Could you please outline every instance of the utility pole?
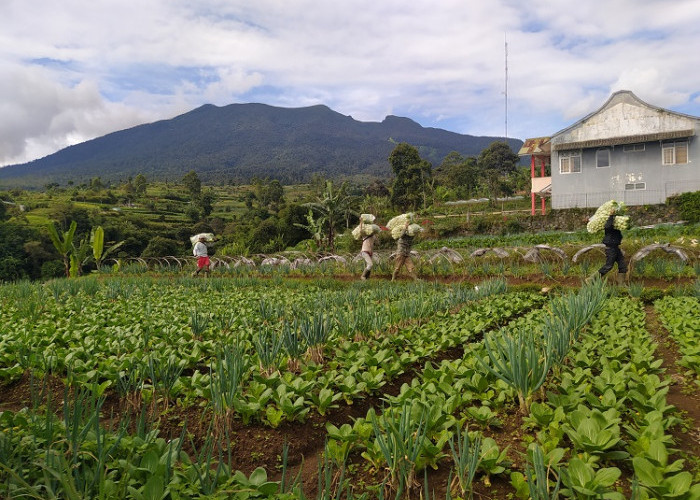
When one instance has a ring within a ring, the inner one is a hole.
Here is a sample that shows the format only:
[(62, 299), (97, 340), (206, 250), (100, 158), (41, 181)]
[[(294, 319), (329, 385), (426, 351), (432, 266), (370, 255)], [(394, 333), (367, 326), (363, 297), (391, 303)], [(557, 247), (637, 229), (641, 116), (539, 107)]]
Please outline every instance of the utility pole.
[(504, 49), (505, 55), (505, 93), (504, 91), (505, 99), (505, 137), (507, 141), (508, 135), (508, 51), (507, 34), (504, 34), (504, 41), (505, 45)]

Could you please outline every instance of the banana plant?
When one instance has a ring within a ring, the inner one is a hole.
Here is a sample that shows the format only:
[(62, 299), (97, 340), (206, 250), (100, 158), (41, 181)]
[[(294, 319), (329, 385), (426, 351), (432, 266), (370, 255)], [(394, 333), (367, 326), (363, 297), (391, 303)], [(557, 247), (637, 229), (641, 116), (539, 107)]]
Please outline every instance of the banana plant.
[(70, 255), (73, 249), (73, 242), (77, 226), (77, 221), (72, 221), (68, 230), (60, 234), (56, 226), (52, 223), (48, 225), (48, 230), (52, 243), (63, 259), (64, 263), (66, 278), (71, 276), (70, 267), (71, 269)]
[(90, 237), (90, 244), (92, 248), (93, 257), (98, 271), (99, 271), (104, 260), (111, 254), (120, 248), (126, 241), (121, 241), (114, 244), (105, 249), (104, 246), (104, 231), (101, 225), (97, 227), (92, 229)]

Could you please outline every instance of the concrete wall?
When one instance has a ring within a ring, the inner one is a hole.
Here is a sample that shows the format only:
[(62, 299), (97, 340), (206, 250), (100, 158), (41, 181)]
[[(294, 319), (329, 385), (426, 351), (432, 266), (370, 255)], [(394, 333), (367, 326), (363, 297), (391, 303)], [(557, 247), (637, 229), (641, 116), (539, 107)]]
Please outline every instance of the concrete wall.
[[(689, 163), (678, 165), (662, 165), (661, 143), (657, 141), (644, 143), (645, 151), (635, 152), (625, 152), (622, 145), (609, 147), (610, 153), (610, 167), (596, 168), (596, 150), (605, 148), (581, 149), (581, 172), (561, 174), (559, 168), (559, 151), (552, 152), (552, 208), (596, 207), (608, 200), (613, 199), (624, 201), (630, 205), (655, 204), (664, 203), (669, 196), (684, 192), (700, 190), (700, 139), (697, 135), (689, 139)], [(625, 184), (645, 182), (646, 186), (644, 190), (625, 190)], [(700, 132), (697, 128), (696, 134)]]

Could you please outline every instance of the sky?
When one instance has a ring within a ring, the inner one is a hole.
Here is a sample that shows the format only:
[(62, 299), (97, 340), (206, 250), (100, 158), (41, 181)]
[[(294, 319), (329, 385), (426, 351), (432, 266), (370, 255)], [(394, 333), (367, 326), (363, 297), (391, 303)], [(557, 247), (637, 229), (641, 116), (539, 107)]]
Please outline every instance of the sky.
[(525, 138), (551, 135), (601, 107), (615, 90), (630, 90), (649, 104), (700, 117), (700, 0), (108, 0), (1, 0), (0, 5), (0, 166), (21, 163), (42, 157), (71, 145), (137, 125), (174, 117), (205, 104), (260, 103), (290, 108), (320, 104), (361, 121), (380, 122), (388, 115), (408, 117), (420, 124), (464, 134)]

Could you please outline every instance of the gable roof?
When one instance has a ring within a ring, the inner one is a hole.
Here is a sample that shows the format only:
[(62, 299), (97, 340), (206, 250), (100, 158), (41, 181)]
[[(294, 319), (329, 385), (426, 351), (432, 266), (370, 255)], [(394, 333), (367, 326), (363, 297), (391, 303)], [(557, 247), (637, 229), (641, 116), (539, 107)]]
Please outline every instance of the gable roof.
[(553, 135), (551, 141), (553, 150), (572, 149), (644, 142), (659, 140), (690, 137), (695, 134), (695, 129), (700, 123), (700, 118), (650, 105), (640, 99), (630, 91), (624, 90), (613, 93), (601, 108)]

